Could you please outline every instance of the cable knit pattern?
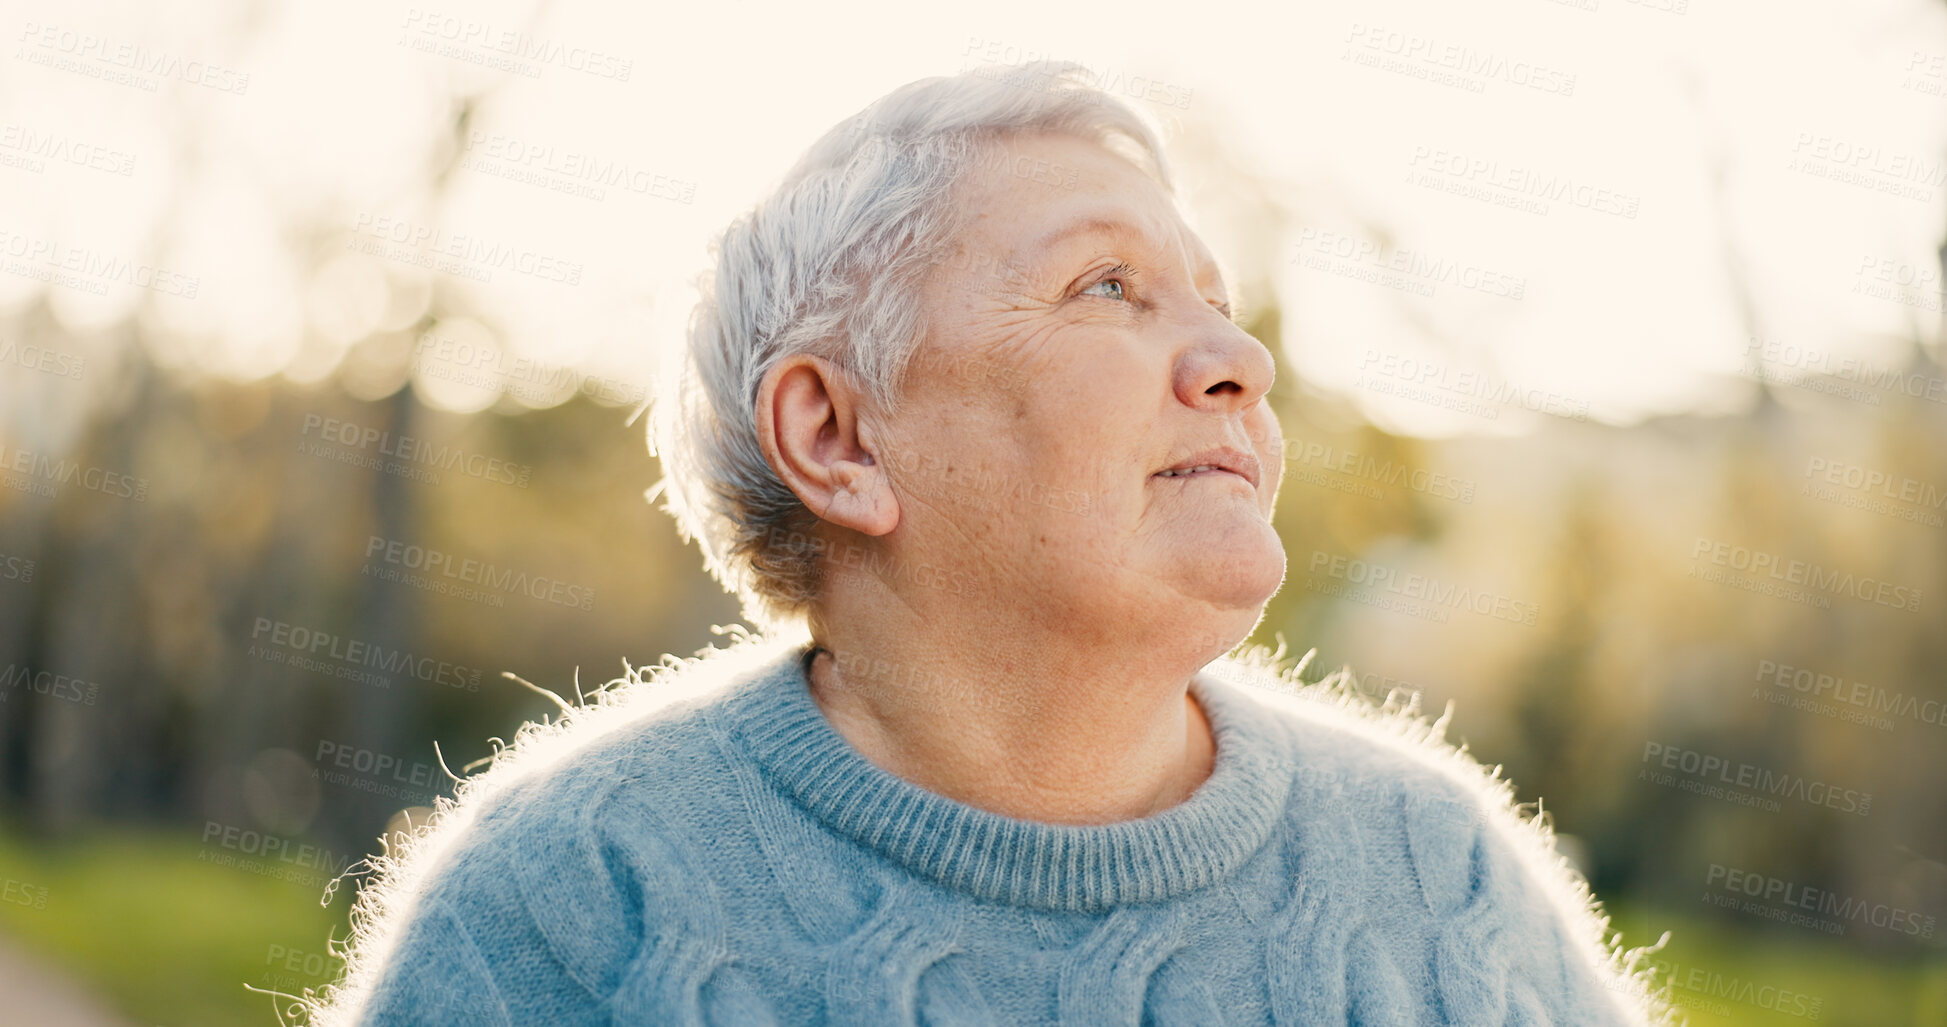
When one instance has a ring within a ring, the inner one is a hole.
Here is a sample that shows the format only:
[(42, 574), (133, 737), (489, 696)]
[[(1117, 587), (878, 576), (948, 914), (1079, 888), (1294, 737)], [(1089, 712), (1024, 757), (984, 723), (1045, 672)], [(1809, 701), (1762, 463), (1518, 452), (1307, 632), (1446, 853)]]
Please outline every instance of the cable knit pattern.
[[(1279, 863), (1314, 871), (1296, 877), (1283, 908), (1273, 917), (1266, 943), (1269, 994), (1274, 1022), (1282, 1024), (1345, 1024), (1348, 1012), (1347, 949), (1351, 934), (1362, 925), (1362, 908), (1369, 890), (1365, 877), (1363, 848), (1357, 831), (1343, 809), (1330, 807), (1297, 834), (1294, 853)], [(1377, 967), (1360, 967), (1362, 973), (1377, 972)]]
[(532, 725), (400, 852), (377, 858), (356, 907), (346, 978), (289, 1010), (316, 1027), (383, 1024), (998, 1025), (1634, 1025), (1666, 1022), (1668, 1005), (1650, 994), (1643, 950), (1618, 949), (1580, 881), (1554, 854), (1546, 826), (1515, 815), (1509, 790), (1411, 709), (1376, 708), (1334, 682), (1306, 686), (1260, 651), (1214, 662), (1189, 683), (1217, 738), (1214, 772), (1187, 801), (1153, 816), (1097, 827), (1036, 823), (990, 813), (918, 787), (869, 762), (834, 730), (808, 692), (805, 638), (751, 639), (615, 683), (555, 724)]

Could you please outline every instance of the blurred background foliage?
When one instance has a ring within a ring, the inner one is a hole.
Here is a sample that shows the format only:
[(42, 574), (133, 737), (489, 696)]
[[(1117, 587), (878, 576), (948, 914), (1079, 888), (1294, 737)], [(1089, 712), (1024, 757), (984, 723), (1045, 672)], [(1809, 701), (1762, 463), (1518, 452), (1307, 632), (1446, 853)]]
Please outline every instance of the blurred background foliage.
[[(299, 276), (365, 281), (376, 305), (349, 328), (311, 321), (286, 373), (213, 373), (195, 358), (195, 336), (154, 315), (155, 295), (108, 319), (75, 318), (58, 287), (15, 297), (0, 313), (0, 398), (0, 860), (0, 933), (141, 1023), (269, 1023), (274, 1003), (242, 986), (293, 992), (329, 981), (354, 879), (327, 895), (323, 884), (448, 790), (433, 745), (455, 771), (552, 706), (500, 674), (504, 670), (568, 694), (639, 664), (708, 647), (739, 612), (644, 494), (660, 475), (632, 415), (647, 381), (628, 371), (564, 362), (545, 397), (497, 356), (485, 385), (453, 386), (459, 362), (437, 367), (439, 340), (517, 335), (467, 283), (388, 264), (343, 266), (344, 218), (321, 204), (279, 212)], [(1358, 389), (1310, 377), (1294, 352), (1363, 344), (1311, 333), (1292, 316), (1302, 305), (1360, 289), (1416, 318), (1425, 310), (1405, 294), (1331, 275), (1283, 279), (1293, 235), (1329, 197), (1294, 202), (1204, 120), (1174, 126), (1191, 209), (1231, 268), (1255, 335), (1280, 356), (1275, 406), (1289, 454), (1277, 517), (1290, 569), (1252, 641), (1320, 651), (1311, 675), (1345, 664), (1374, 699), (1403, 688), (1431, 712), (1457, 704), (1450, 734), (1544, 805), (1630, 945), (1675, 932), (1663, 953), (1693, 1024), (1947, 1024), (1947, 933), (1921, 938), (1855, 921), (1834, 935), (1716, 904), (1712, 867), (1732, 867), (1937, 919), (1947, 914), (1947, 723), (1884, 712), (1867, 724), (1791, 707), (1762, 667), (1803, 668), (1927, 703), (1947, 701), (1947, 400), (1831, 373), (1722, 372), (1715, 406), (1629, 418), (1525, 417), (1522, 431), (1414, 433), (1373, 414)], [(1645, 779), (1648, 746), (1684, 749), (1872, 794), (1868, 816), (1786, 799), (1776, 811), (1720, 801)], [(1823, 608), (1699, 579), (1698, 545), (1721, 543), (1902, 585), (1922, 596), (1915, 612), (1831, 594)], [(594, 594), (588, 610), (500, 592), (500, 606), (421, 590), (375, 576), (374, 537), (553, 578)], [(1532, 624), (1409, 601), (1407, 611), (1345, 597), (1335, 558), (1464, 586), (1535, 610)], [(409, 173), (435, 210), (492, 91), (459, 83)], [(438, 670), (343, 677), (352, 660), (293, 666), (303, 633), (433, 660)], [(1941, 380), (1937, 276), (1931, 308), (1917, 305), (1885, 381)], [(1827, 466), (1863, 468), (1920, 490), (1871, 510), (1841, 504), (1871, 495), (1823, 481)], [(382, 471), (360, 462), (405, 439), (460, 458), (456, 469), (409, 457)], [(78, 375), (27, 365), (28, 348), (86, 359)], [(1736, 332), (1753, 341), (1772, 330), (1748, 303)], [(1746, 290), (1743, 265), (1727, 257), (1720, 292)], [(1753, 996), (1783, 990), (1811, 1001), (1782, 1011)], [(1481, 332), (1459, 318), (1426, 334)]]

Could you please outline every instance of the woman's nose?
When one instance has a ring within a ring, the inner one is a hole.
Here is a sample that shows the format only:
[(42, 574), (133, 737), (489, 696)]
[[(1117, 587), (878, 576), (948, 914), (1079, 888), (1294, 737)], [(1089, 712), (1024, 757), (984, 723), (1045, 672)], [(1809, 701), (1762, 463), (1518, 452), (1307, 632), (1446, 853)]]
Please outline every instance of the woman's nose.
[(1275, 362), (1264, 345), (1213, 309), (1208, 319), (1199, 322), (1196, 342), (1179, 355), (1173, 374), (1175, 390), (1180, 401), (1191, 407), (1229, 413), (1247, 409), (1267, 393), (1275, 377)]

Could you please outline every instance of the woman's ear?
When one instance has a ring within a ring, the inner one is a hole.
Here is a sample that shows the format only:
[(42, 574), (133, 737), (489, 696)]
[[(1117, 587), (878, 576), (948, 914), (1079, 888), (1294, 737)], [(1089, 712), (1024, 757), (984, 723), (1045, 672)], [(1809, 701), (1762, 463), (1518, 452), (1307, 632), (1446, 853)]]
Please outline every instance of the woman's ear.
[(852, 386), (851, 377), (833, 363), (813, 354), (788, 355), (772, 367), (759, 384), (755, 413), (758, 442), (767, 461), (810, 511), (824, 520), (874, 537), (892, 531), (901, 512), (882, 463), (873, 455), (874, 441), (861, 437), (860, 392)]

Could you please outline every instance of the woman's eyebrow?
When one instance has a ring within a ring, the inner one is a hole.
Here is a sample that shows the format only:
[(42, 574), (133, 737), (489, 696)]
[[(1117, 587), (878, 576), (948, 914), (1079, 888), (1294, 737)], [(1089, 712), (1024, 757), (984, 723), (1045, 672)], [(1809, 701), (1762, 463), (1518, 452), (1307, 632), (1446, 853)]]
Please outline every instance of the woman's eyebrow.
[(1153, 249), (1157, 248), (1154, 240), (1135, 226), (1119, 218), (1101, 215), (1084, 215), (1057, 227), (1014, 253), (1013, 260), (1030, 265), (1038, 264), (1055, 247), (1075, 237), (1093, 235), (1135, 237)]

